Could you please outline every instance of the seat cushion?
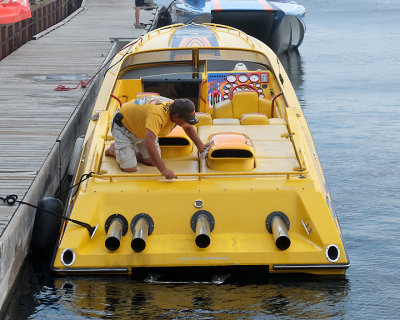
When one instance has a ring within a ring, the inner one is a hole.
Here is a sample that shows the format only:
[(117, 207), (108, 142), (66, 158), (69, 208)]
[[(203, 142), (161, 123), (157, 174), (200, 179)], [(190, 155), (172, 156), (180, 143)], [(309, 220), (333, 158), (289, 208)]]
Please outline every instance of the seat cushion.
[(245, 113), (247, 114), (243, 114), (240, 118), (240, 124), (245, 125), (268, 125), (269, 123), (268, 117), (264, 114), (260, 113)]
[(212, 118), (210, 114), (202, 112), (196, 112), (196, 115), (199, 120), (199, 122), (195, 125), (196, 127), (206, 125), (212, 125)]
[(232, 105), (232, 104), (230, 100), (225, 100), (215, 104), (214, 108), (214, 112), (213, 115), (214, 119), (225, 118), (233, 118)]
[(219, 119), (214, 119), (212, 122), (213, 125), (239, 125), (240, 123), (241, 122), (237, 119), (231, 118), (221, 118)]
[(251, 91), (239, 91), (234, 94), (232, 98), (232, 103), (233, 117), (237, 119), (239, 119), (243, 114), (248, 113), (255, 113), (259, 112), (258, 101), (258, 96), (257, 92)]
[(258, 101), (258, 112), (265, 114), (270, 118), (271, 116), (271, 111), (272, 101), (264, 98), (259, 98)]

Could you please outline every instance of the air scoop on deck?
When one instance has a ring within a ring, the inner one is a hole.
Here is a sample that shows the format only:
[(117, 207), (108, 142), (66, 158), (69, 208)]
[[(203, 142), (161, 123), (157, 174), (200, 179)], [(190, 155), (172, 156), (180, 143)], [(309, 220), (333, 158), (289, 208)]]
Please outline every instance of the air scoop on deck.
[(182, 128), (183, 127), (177, 126), (171, 132), (168, 136), (159, 138), (159, 144), (161, 148), (162, 156), (164, 158), (174, 158), (183, 157), (191, 154), (193, 150), (193, 144)]
[(249, 171), (255, 168), (255, 161), (253, 145), (249, 137), (242, 133), (231, 133), (217, 133), (210, 136), (208, 140), (211, 144), (211, 146), (206, 157), (207, 166), (211, 169), (223, 171)]

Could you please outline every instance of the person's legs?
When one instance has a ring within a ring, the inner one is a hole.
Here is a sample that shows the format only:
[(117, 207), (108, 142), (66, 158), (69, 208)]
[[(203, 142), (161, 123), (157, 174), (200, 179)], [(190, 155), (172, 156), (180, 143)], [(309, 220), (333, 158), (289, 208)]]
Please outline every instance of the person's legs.
[(114, 143), (111, 144), (110, 147), (105, 150), (105, 155), (115, 157), (122, 171), (127, 172), (136, 172), (137, 170), (136, 148), (135, 145), (135, 136), (126, 129), (124, 127), (120, 127), (115, 123), (111, 131), (114, 138)]
[(139, 26), (140, 24), (139, 20), (140, 16), (141, 7), (136, 7), (135, 10), (135, 16), (136, 26)]
[[(136, 142), (136, 146), (138, 151), (136, 154), (137, 161), (149, 166), (153, 166), (155, 165), (149, 155), (144, 145), (144, 139), (139, 139), (137, 138)], [(155, 142), (157, 149), (160, 155), (161, 155), (161, 150), (157, 139)]]
[(136, 27), (140, 27), (141, 26), (140, 21), (140, 14), (141, 8), (142, 8), (144, 4), (144, 0), (135, 0), (135, 22)]

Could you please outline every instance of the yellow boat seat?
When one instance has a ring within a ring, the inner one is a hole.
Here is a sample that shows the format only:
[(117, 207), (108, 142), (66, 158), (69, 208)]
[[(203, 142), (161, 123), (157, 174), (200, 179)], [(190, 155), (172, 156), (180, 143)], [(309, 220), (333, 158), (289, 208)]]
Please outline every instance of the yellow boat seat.
[(247, 114), (243, 114), (240, 118), (240, 124), (245, 125), (263, 125), (261, 124), (267, 125), (269, 124), (269, 120), (267, 116), (265, 114), (261, 113), (245, 113)]
[(239, 125), (240, 123), (241, 122), (237, 119), (233, 118), (220, 118), (218, 119), (213, 119), (212, 124), (215, 125)]
[(271, 107), (272, 103), (270, 100), (263, 98), (259, 98), (257, 93), (253, 91), (239, 91), (234, 94), (231, 100), (225, 100), (216, 104), (215, 106), (213, 115), (214, 119), (240, 119), (243, 115), (248, 114), (261, 114), (265, 117), (257, 116), (252, 116), (245, 120), (245, 124), (268, 124), (267, 121), (271, 114)]
[(212, 119), (211, 115), (207, 113), (201, 112), (196, 112), (196, 115), (199, 121), (195, 126), (197, 127), (207, 125), (212, 125), (213, 120)]

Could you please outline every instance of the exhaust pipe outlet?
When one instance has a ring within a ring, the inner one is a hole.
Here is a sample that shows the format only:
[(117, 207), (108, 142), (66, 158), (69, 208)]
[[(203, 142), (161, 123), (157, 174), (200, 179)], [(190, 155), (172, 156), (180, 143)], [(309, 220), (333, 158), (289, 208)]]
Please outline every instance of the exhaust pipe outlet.
[(61, 262), (62, 262), (64, 266), (68, 267), (72, 265), (75, 261), (75, 253), (73, 249), (67, 248), (66, 250), (65, 248), (61, 254)]
[(210, 233), (213, 231), (215, 223), (214, 219), (211, 213), (205, 210), (199, 210), (192, 216), (191, 221), (191, 227), (193, 231), (196, 235), (195, 241), (196, 245), (200, 248), (205, 248), (209, 246), (211, 241), (210, 237)]
[(266, 226), (269, 233), (273, 235), (276, 247), (281, 250), (285, 250), (289, 248), (291, 243), (288, 233), (290, 226), (290, 222), (288, 218), (284, 213), (279, 211), (275, 211), (268, 216), (266, 220)]
[(137, 215), (132, 219), (131, 226), (131, 230), (133, 234), (131, 245), (132, 250), (136, 252), (142, 252), (146, 248), (147, 236), (153, 232), (154, 228), (154, 223), (151, 217), (146, 214), (142, 213)]
[(107, 234), (106, 238), (105, 243), (106, 248), (111, 251), (116, 251), (120, 246), (121, 237), (126, 235), (128, 228), (128, 223), (125, 217), (119, 214), (114, 214), (109, 216), (105, 224), (105, 229)]

